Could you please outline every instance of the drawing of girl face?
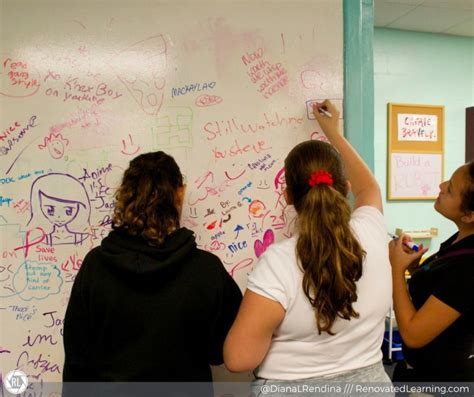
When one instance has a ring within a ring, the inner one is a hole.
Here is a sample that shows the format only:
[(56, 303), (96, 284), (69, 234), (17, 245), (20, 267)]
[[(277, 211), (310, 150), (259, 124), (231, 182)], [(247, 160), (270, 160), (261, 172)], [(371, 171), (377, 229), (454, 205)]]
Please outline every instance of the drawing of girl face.
[(48, 146), (48, 149), (51, 156), (55, 159), (60, 159), (64, 154), (64, 147), (63, 143), (59, 140), (52, 140)]
[(79, 202), (67, 201), (50, 197), (40, 192), (40, 204), (43, 215), (53, 224), (59, 226), (63, 226), (72, 221), (76, 216), (79, 210)]

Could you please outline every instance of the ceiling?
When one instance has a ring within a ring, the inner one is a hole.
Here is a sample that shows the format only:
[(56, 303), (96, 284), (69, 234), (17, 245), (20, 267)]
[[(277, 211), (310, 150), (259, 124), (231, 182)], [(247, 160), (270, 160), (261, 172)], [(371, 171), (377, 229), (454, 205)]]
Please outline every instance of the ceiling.
[(474, 37), (474, 0), (374, 0), (375, 26), (395, 29), (448, 34)]

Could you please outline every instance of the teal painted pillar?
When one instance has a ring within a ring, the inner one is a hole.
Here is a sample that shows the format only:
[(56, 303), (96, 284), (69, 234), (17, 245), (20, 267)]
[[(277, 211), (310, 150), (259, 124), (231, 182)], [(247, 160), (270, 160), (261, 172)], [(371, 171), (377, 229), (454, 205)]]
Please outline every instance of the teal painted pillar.
[(372, 171), (374, 171), (374, 83), (373, 60), (373, 33), (374, 29), (373, 20), (373, 0), (343, 0), (344, 36), (344, 128), (346, 137), (365, 161)]

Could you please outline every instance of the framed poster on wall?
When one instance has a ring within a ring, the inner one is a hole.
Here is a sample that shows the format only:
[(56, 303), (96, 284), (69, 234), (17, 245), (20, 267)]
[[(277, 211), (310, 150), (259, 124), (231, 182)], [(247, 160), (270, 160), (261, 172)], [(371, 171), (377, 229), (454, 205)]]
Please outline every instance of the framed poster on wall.
[(388, 103), (388, 157), (387, 200), (431, 200), (437, 197), (439, 190), (438, 186), (443, 180), (444, 146), (444, 106), (401, 104)]

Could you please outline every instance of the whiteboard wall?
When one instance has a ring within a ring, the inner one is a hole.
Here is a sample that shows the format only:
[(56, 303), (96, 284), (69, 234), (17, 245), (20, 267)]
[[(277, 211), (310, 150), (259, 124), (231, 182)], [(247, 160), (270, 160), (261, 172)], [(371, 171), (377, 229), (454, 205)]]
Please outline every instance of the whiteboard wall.
[[(0, 243), (0, 345), (1, 375), (18, 367), (35, 380), (60, 381), (63, 361), (62, 323), (72, 283), (86, 253), (108, 234), (114, 204), (113, 193), (128, 162), (140, 153), (162, 149), (175, 157), (186, 177), (188, 186), (182, 224), (196, 232), (198, 246), (217, 254), (243, 291), (249, 271), (269, 244), (293, 235), (295, 212), (283, 202), (284, 177), (283, 160), (292, 146), (306, 139), (325, 139), (308, 109), (312, 101), (331, 98), (342, 113), (343, 77), (342, 2), (338, 0), (266, 1), (35, 1), (1, 0), (0, 121)], [(63, 209), (67, 219), (56, 219), (51, 206)], [(217, 378), (225, 375), (217, 368)]]

